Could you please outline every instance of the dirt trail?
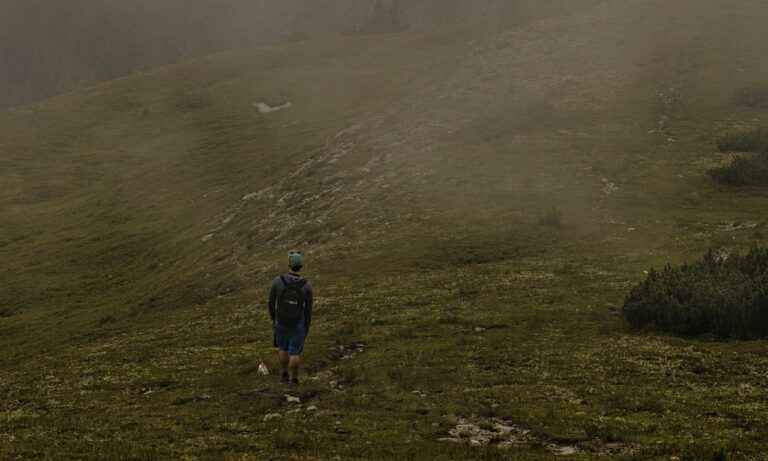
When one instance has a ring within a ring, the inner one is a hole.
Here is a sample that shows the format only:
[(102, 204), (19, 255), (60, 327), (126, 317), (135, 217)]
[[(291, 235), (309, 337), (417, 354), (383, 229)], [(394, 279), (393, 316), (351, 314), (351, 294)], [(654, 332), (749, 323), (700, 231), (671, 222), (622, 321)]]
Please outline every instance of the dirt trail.
[[(304, 389), (300, 386), (295, 388), (289, 386), (276, 390), (275, 385), (271, 384), (262, 391), (273, 396), (277, 401), (277, 405), (274, 410), (264, 416), (264, 422), (276, 420), (289, 415), (303, 413), (316, 415), (320, 410), (317, 398), (320, 393), (317, 389)], [(322, 383), (332, 392), (342, 392), (346, 389), (344, 383), (339, 379), (334, 379), (337, 365), (343, 361), (352, 359), (365, 352), (367, 344), (363, 342), (357, 342), (347, 345), (342, 345), (331, 347), (325, 359), (318, 362), (306, 370), (309, 376), (303, 378), (308, 381), (314, 381)], [(266, 380), (277, 379), (275, 375), (269, 375)]]

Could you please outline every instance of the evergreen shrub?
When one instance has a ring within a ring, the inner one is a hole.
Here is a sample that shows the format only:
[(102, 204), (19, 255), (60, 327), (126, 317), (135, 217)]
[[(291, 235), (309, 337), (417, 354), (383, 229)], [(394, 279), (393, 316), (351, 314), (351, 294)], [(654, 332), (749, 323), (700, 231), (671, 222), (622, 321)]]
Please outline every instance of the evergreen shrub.
[(674, 267), (670, 265), (659, 271), (651, 270), (646, 279), (634, 287), (626, 298), (623, 307), (623, 313), (632, 329), (647, 329), (683, 335), (710, 335), (723, 338), (756, 339), (768, 337), (768, 249), (755, 246), (745, 256), (735, 253), (726, 257), (710, 250), (701, 262)]
[(768, 154), (759, 154), (757, 155), (744, 155), (735, 157), (729, 164), (719, 167), (713, 168), (708, 170), (708, 174), (717, 181), (732, 186), (745, 186), (768, 187)]
[(768, 127), (753, 128), (755, 129), (728, 132), (720, 137), (717, 142), (718, 150), (722, 152), (763, 152), (768, 151)]

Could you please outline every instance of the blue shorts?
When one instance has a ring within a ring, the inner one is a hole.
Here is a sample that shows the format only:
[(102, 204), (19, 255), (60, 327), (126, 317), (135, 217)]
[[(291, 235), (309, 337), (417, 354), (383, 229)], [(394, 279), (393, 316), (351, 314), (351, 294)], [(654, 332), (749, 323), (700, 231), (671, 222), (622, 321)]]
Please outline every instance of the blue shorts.
[(274, 345), (279, 349), (283, 351), (288, 351), (289, 355), (294, 356), (299, 356), (302, 352), (306, 336), (305, 325), (301, 322), (293, 327), (282, 326), (276, 323), (273, 325), (274, 333)]

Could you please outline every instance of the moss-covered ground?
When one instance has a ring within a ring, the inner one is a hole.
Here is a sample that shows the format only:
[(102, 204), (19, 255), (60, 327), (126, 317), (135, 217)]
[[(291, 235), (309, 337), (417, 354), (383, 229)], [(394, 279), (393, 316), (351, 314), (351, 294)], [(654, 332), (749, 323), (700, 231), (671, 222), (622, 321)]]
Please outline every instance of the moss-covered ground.
[[(649, 268), (698, 258), (710, 247), (745, 248), (765, 240), (767, 194), (759, 189), (732, 189), (715, 183), (705, 172), (728, 159), (716, 149), (716, 139), (729, 129), (765, 124), (766, 112), (734, 102), (738, 90), (767, 75), (759, 2), (745, 2), (739, 10), (723, 2), (626, 0), (503, 30), (473, 28), (309, 42), (214, 56), (145, 73), (0, 114), (0, 459), (255, 459), (361, 460), (520, 459), (766, 459), (768, 434), (767, 341), (722, 341), (629, 331), (620, 313), (624, 296)], [(306, 348), (302, 385), (287, 389), (277, 382), (265, 297), (271, 278), (281, 272), (287, 249), (298, 246), (308, 255), (306, 274), (316, 289), (316, 314)], [(503, 423), (516, 429), (490, 437), (490, 445), (477, 445), (476, 435)], [(294, 104), (279, 112), (260, 114), (254, 102)], [(541, 218), (553, 207), (562, 212), (559, 226)], [(274, 373), (264, 378), (256, 370), (263, 359)], [(286, 401), (286, 394), (301, 398), (300, 406)]]

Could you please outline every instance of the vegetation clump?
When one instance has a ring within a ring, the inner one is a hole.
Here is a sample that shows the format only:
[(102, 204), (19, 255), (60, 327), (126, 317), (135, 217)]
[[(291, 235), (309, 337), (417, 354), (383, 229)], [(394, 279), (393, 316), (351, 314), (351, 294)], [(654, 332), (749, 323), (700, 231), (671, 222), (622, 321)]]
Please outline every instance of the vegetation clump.
[(556, 207), (552, 207), (551, 209), (547, 210), (544, 214), (540, 216), (539, 225), (554, 227), (562, 227), (562, 222), (563, 212)]
[(754, 129), (738, 131), (732, 131), (725, 134), (718, 139), (717, 146), (719, 151), (724, 152), (761, 152), (768, 151), (768, 127), (759, 127)]
[(768, 155), (762, 154), (758, 155), (744, 155), (735, 157), (729, 164), (708, 170), (708, 174), (717, 181), (732, 186), (747, 186), (764, 187), (768, 186)]
[(768, 337), (768, 249), (755, 247), (745, 255), (735, 254), (727, 255), (710, 250), (701, 262), (674, 267), (668, 265), (662, 271), (651, 270), (646, 279), (634, 287), (624, 301), (623, 312), (632, 329), (650, 329), (684, 335), (697, 335), (708, 334), (724, 338), (755, 339)]
[(735, 99), (736, 104), (740, 106), (749, 108), (768, 109), (768, 84), (762, 84), (758, 85), (754, 85), (744, 88), (737, 92)]

